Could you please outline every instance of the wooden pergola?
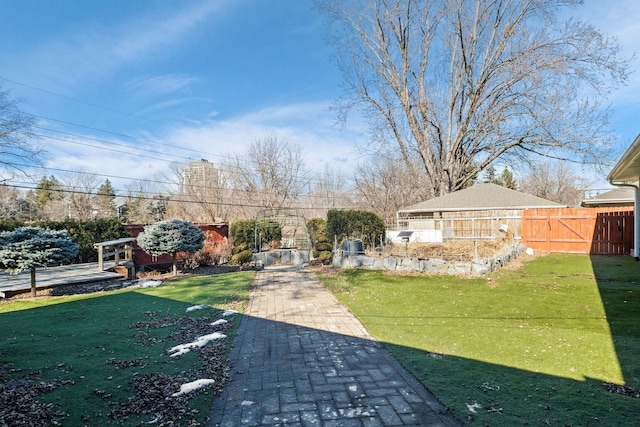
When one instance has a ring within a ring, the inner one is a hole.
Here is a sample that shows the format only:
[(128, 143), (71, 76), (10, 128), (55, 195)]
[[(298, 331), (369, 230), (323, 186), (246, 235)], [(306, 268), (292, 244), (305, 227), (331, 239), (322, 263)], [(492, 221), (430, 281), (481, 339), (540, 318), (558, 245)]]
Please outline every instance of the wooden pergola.
[(634, 141), (617, 163), (607, 177), (610, 184), (616, 186), (620, 186), (631, 187), (635, 189), (634, 206), (634, 244), (633, 255), (636, 260), (640, 260), (640, 135), (638, 135)]

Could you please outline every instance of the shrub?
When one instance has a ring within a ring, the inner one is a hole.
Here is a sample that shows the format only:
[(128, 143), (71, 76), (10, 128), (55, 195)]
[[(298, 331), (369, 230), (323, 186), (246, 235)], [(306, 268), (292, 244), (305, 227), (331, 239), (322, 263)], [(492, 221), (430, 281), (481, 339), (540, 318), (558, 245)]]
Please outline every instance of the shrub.
[(214, 264), (217, 265), (223, 264), (229, 262), (232, 254), (233, 244), (228, 240), (226, 239), (222, 242), (216, 243), (210, 251)]
[(330, 251), (321, 251), (323, 252), (319, 252), (316, 258), (324, 264), (326, 265), (330, 263), (331, 261), (332, 256), (332, 252)]
[(184, 267), (190, 269), (197, 269), (198, 267), (215, 265), (210, 252), (206, 249), (201, 250), (196, 252), (190, 255), (184, 262)]
[(317, 250), (319, 252), (323, 252), (327, 251), (331, 252), (333, 248), (333, 245), (329, 242), (326, 241), (322, 242), (317, 242), (315, 246), (315, 250)]
[(327, 229), (326, 234), (329, 236), (336, 236), (339, 242), (345, 239), (358, 239), (362, 240), (365, 247), (373, 247), (385, 233), (385, 227), (383, 219), (377, 214), (373, 212), (354, 210), (329, 210), (327, 214)]
[(236, 265), (244, 265), (248, 264), (252, 262), (253, 254), (250, 250), (244, 250), (235, 254), (231, 257), (231, 262), (229, 263)]
[(222, 241), (224, 242), (209, 243), (205, 243), (204, 247), (190, 256), (185, 262), (185, 268), (194, 269), (204, 266), (213, 266), (222, 264), (228, 262), (230, 259), (232, 252), (233, 245), (227, 240)]
[(330, 241), (327, 235), (327, 220), (320, 218), (314, 218), (307, 221), (307, 226), (313, 245), (313, 257), (324, 264), (328, 264), (331, 260), (333, 245)]
[(279, 241), (282, 237), (282, 230), (280, 225), (278, 222), (270, 220), (261, 220), (256, 222), (255, 220), (238, 220), (231, 224), (230, 231), (230, 235), (235, 245), (246, 244), (248, 248), (254, 248), (256, 244), (256, 239), (261, 243), (269, 243)]
[(241, 252), (249, 250), (248, 249), (248, 247), (246, 243), (241, 243), (237, 244), (234, 244), (231, 253), (233, 255), (235, 255)]

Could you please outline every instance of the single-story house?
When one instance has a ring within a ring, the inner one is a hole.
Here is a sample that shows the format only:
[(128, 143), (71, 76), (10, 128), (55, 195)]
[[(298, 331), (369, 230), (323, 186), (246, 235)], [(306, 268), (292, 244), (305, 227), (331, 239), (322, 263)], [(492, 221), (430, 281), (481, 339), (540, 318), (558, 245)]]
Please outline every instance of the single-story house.
[(584, 199), (581, 204), (584, 207), (626, 207), (634, 205), (634, 189), (630, 187), (617, 187), (607, 191), (605, 191), (591, 197)]
[(617, 163), (607, 177), (608, 180), (611, 185), (632, 188), (634, 195), (634, 246), (633, 253), (636, 260), (640, 260), (640, 135), (638, 135), (634, 141)]
[(402, 208), (396, 214), (396, 227), (387, 231), (387, 238), (394, 242), (408, 241), (413, 242), (441, 242), (447, 240), (476, 239), (487, 239), (494, 238), (502, 232), (511, 232), (515, 238), (521, 238), (521, 221), (523, 210), (531, 208), (561, 208), (566, 206), (558, 203), (491, 183), (481, 183), (452, 193)]

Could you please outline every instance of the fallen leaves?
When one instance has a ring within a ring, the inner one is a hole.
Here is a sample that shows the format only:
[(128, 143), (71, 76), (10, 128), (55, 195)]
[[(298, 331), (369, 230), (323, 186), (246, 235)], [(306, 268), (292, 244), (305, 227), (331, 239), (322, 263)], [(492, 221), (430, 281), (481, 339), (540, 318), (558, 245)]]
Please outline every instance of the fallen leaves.
[[(132, 415), (146, 415), (150, 418), (147, 423), (162, 426), (172, 426), (176, 425), (191, 426), (199, 425), (197, 411), (189, 409), (188, 402), (191, 397), (205, 390), (215, 393), (219, 392), (229, 380), (228, 372), (230, 368), (226, 359), (226, 345), (217, 339), (202, 345), (190, 347), (192, 351), (197, 352), (200, 362), (198, 366), (177, 375), (170, 375), (163, 373), (154, 373), (136, 374), (132, 377), (131, 384), (135, 392), (125, 403), (109, 402), (114, 408), (108, 416), (118, 423), (126, 423)], [(202, 317), (198, 318), (184, 317), (173, 318), (169, 317), (158, 317), (153, 313), (146, 313), (152, 320), (135, 323), (132, 327), (139, 330), (136, 336), (148, 337), (146, 330), (178, 325), (180, 327), (168, 335), (167, 340), (183, 342), (194, 342), (200, 337), (216, 334), (220, 334), (231, 327), (231, 322), (218, 322), (215, 317)], [(119, 366), (136, 366), (143, 361), (119, 361), (111, 360), (107, 362)]]
[(631, 387), (608, 382), (603, 384), (606, 390), (614, 394), (618, 394), (634, 398), (640, 398), (640, 390), (635, 389)]
[[(145, 423), (161, 426), (199, 426), (203, 418), (197, 411), (189, 407), (189, 399), (200, 393), (218, 393), (229, 381), (229, 368), (226, 355), (227, 347), (221, 338), (198, 345), (190, 346), (190, 350), (197, 353), (198, 361), (193, 368), (175, 375), (161, 372), (132, 373), (130, 383), (133, 393), (125, 402), (119, 401), (108, 391), (96, 389), (92, 392), (112, 407), (108, 417), (117, 424), (130, 425), (134, 416), (137, 420), (146, 417)], [(38, 396), (67, 385), (73, 386), (73, 381), (65, 380), (43, 381), (41, 372), (14, 378), (20, 371), (5, 365), (0, 365), (0, 426), (43, 426), (60, 425), (67, 414), (56, 405), (42, 402)], [(134, 323), (131, 328), (137, 330), (133, 337), (144, 345), (153, 345), (164, 342), (171, 343), (179, 342), (193, 343), (199, 338), (215, 335), (220, 338), (227, 336), (222, 332), (229, 329), (234, 323), (221, 319), (235, 313), (211, 310), (211, 314), (196, 318), (160, 316), (154, 312), (147, 312), (148, 320)], [(163, 364), (154, 365), (153, 361), (142, 358), (119, 360), (111, 357), (104, 362), (120, 370), (133, 369), (162, 370)], [(160, 337), (150, 331), (174, 326), (178, 327)]]
[(36, 399), (38, 395), (52, 390), (62, 386), (69, 382), (58, 381), (48, 382), (40, 380), (41, 373), (37, 373), (23, 377), (12, 379), (5, 382), (4, 375), (9, 369), (5, 365), (0, 373), (0, 377), (3, 381), (0, 385), (0, 426), (25, 426), (32, 427), (59, 425), (66, 414), (55, 405), (50, 403), (44, 403)]

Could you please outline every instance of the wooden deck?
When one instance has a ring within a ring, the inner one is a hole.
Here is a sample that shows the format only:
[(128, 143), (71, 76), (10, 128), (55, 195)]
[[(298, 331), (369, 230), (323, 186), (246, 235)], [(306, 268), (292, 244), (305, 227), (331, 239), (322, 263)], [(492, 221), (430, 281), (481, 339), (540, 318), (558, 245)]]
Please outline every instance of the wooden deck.
[[(37, 290), (40, 290), (62, 285), (86, 283), (109, 280), (124, 279), (121, 274), (108, 271), (100, 271), (98, 267), (98, 263), (88, 263), (86, 264), (78, 264), (58, 267), (40, 268), (36, 269), (36, 284)], [(4, 272), (0, 272), (0, 298), (6, 298), (21, 293), (30, 292), (31, 286), (30, 271), (25, 271), (17, 275), (11, 275)]]

